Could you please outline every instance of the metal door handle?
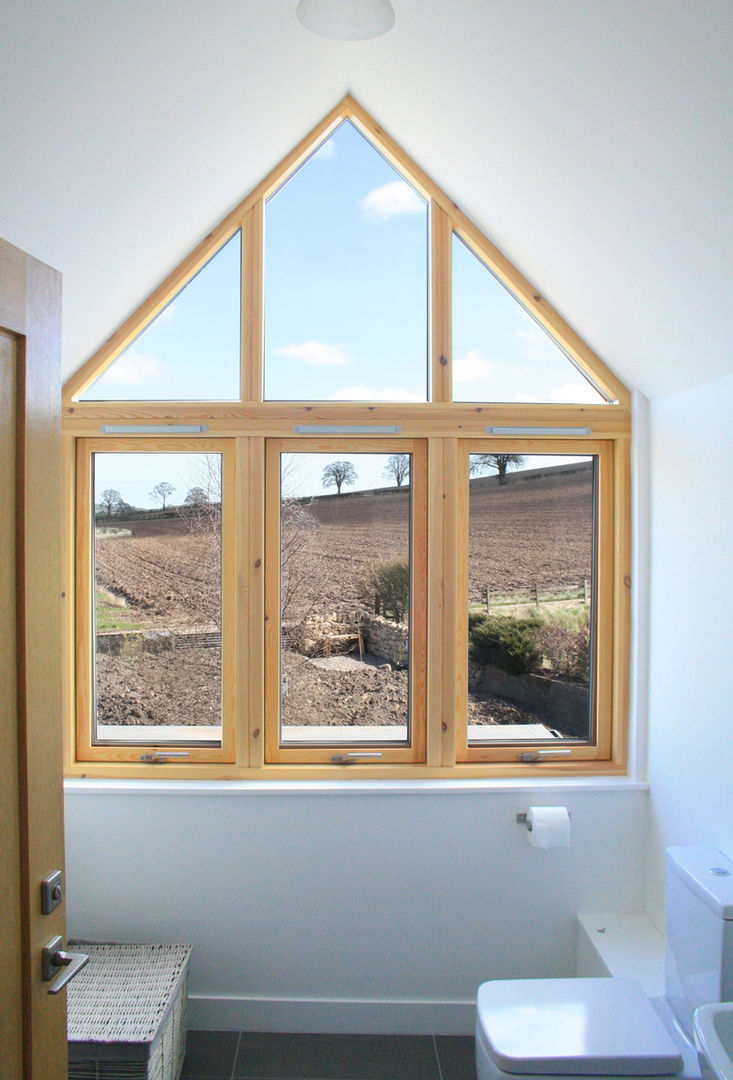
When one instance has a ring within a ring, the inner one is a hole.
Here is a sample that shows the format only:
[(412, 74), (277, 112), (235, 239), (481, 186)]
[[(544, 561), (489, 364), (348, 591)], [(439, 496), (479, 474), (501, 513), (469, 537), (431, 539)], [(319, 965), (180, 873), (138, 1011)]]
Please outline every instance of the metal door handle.
[(48, 987), (48, 993), (57, 994), (89, 961), (89, 954), (66, 952), (61, 947), (63, 942), (61, 936), (57, 936), (48, 942), (42, 951), (42, 979), (46, 982), (55, 980), (52, 985)]

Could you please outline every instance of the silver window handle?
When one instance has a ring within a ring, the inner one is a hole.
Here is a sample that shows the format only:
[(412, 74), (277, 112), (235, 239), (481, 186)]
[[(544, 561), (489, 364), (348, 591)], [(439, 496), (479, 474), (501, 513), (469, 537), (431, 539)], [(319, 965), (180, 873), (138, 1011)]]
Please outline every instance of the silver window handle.
[(61, 947), (63, 942), (61, 936), (57, 936), (49, 941), (42, 950), (42, 981), (47, 982), (55, 980), (47, 989), (48, 994), (56, 994), (89, 962), (89, 955), (82, 953), (66, 952)]
[(358, 763), (360, 761), (369, 761), (379, 759), (382, 757), (381, 751), (352, 751), (347, 753), (331, 755), (330, 760), (332, 763), (345, 765)]

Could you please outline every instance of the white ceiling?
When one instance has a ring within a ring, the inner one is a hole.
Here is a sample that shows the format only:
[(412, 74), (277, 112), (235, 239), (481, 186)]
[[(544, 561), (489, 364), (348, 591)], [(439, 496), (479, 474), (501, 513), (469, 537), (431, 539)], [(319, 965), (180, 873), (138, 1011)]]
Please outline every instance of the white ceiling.
[(733, 372), (733, 306), (730, 296), (733, 242), (732, 3), (728, 0), (394, 0), (397, 24), (385, 38), (342, 44), (314, 37), (296, 22), (294, 0), (2, 0), (0, 21), (0, 235), (61, 270), (64, 277), (64, 372), (76, 369), (182, 257), (348, 90), (487, 233), (628, 385), (654, 398)]

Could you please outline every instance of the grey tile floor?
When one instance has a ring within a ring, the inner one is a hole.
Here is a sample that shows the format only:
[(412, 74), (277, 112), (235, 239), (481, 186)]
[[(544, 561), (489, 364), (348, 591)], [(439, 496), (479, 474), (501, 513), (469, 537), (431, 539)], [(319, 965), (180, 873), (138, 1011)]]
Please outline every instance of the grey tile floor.
[(290, 1034), (206, 1031), (189, 1031), (182, 1080), (476, 1080), (473, 1038), (448, 1036)]

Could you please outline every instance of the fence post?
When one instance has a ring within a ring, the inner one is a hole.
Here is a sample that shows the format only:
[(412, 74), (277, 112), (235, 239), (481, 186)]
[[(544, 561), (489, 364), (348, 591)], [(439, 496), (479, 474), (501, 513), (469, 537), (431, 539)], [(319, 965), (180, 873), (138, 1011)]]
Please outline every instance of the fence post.
[(584, 579), (583, 586), (583, 594), (584, 604), (588, 604), (588, 579)]
[(485, 588), (486, 600), (486, 606), (487, 616), (490, 612), (490, 586), (488, 583)]
[(536, 607), (538, 611), (540, 607), (539, 588), (538, 583), (535, 583), (535, 597)]

